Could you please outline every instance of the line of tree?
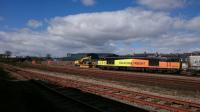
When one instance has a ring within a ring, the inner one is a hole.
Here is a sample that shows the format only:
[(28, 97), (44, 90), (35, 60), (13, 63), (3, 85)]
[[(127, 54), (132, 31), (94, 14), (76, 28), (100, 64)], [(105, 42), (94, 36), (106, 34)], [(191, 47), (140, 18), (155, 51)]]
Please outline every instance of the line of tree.
[(6, 51), (2, 54), (0, 54), (0, 58), (7, 58), (11, 57), (12, 53), (11, 51)]

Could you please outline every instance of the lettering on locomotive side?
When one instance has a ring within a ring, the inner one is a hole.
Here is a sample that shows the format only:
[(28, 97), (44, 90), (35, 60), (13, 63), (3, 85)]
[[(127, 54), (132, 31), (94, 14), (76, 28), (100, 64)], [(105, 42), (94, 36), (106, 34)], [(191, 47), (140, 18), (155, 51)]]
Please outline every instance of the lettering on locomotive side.
[(138, 65), (145, 65), (145, 62), (133, 62), (133, 64)]
[(132, 64), (132, 62), (119, 62), (119, 64)]
[(134, 59), (132, 62), (132, 66), (139, 67), (148, 67), (149, 65), (147, 60), (138, 59)]

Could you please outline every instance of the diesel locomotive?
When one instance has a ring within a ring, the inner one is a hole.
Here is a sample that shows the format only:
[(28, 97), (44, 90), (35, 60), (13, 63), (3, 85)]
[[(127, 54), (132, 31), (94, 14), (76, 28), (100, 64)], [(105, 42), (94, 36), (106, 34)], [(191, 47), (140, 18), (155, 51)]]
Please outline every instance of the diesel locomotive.
[(188, 56), (188, 57), (183, 59), (178, 57), (113, 57), (97, 58), (93, 59), (90, 55), (88, 59), (88, 57), (83, 58), (80, 60), (75, 61), (75, 65), (78, 66), (88, 68), (94, 67), (102, 69), (115, 70), (121, 70), (134, 71), (153, 72), (172, 73), (182, 73), (199, 74), (200, 72), (200, 56)]
[(155, 57), (146, 57), (142, 58), (140, 57), (128, 58), (124, 59), (116, 58), (112, 57), (114, 58), (107, 58), (99, 60), (98, 59), (97, 66), (97, 67), (103, 69), (126, 70), (144, 71), (151, 71), (168, 72), (180, 72), (182, 64), (180, 59), (178, 58), (173, 58)]
[(200, 73), (200, 56), (189, 56), (189, 57), (184, 60), (184, 62), (181, 58), (169, 57), (171, 58), (163, 57), (139, 57), (125, 58), (113, 57), (109, 57), (102, 59), (98, 59), (96, 67), (97, 67), (101, 69), (105, 69), (122, 70), (129, 70), (138, 71), (151, 72), (155, 72), (174, 73), (187, 73), (196, 74)]

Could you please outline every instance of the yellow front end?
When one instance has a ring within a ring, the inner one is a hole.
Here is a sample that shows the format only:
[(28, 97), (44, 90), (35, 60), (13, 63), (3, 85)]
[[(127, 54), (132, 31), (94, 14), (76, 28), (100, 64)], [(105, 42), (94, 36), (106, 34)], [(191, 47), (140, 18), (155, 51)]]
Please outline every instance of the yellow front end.
[(98, 65), (103, 66), (107, 65), (107, 61), (103, 60), (99, 60), (97, 64)]

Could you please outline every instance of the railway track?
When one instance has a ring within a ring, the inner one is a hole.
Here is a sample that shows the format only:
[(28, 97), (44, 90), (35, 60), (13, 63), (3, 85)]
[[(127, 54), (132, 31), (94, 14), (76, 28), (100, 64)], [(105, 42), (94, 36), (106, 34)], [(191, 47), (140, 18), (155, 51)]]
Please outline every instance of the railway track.
[[(132, 104), (136, 104), (142, 107), (144, 106), (153, 108), (154, 111), (169, 110), (167, 111), (178, 112), (199, 112), (200, 110), (200, 104), (192, 102), (187, 101), (183, 101), (170, 98), (163, 97), (154, 95), (146, 94), (138, 92), (126, 90), (125, 89), (113, 88), (113, 87), (96, 84), (80, 81), (63, 78), (55, 76), (51, 76), (47, 74), (43, 74), (35, 73), (30, 71), (19, 69), (15, 69), (14, 71), (23, 76), (29, 79), (35, 79), (44, 80), (50, 82), (50, 83), (59, 85), (65, 87), (70, 87), (77, 88), (83, 91), (99, 95), (111, 98), (118, 100), (127, 102)], [(9, 68), (10, 71), (14, 70), (11, 68)]]
[[(77, 89), (75, 90), (72, 88), (67, 89), (59, 86), (52, 85), (48, 83), (42, 82), (44, 81), (35, 80), (31, 80), (32, 82), (40, 87), (42, 88), (40, 89), (46, 90), (55, 94), (61, 97), (62, 99), (60, 100), (66, 99), (67, 101), (71, 100), (70, 101), (77, 103), (81, 105), (81, 107), (92, 110), (91, 112), (117, 112), (121, 111), (126, 112), (134, 111), (141, 112), (147, 112), (147, 110), (142, 109), (134, 107), (124, 104), (111, 100), (109, 100), (105, 98), (100, 97), (95, 95), (87, 94), (84, 92), (78, 91), (77, 93)], [(73, 91), (68, 92), (69, 90), (70, 89)], [(88, 112), (90, 111), (85, 111)]]
[[(57, 101), (56, 105), (62, 105), (58, 107), (58, 111), (61, 106), (62, 110), (64, 108), (70, 108), (71, 104), (67, 105), (64, 103), (62, 102), (69, 102), (69, 100), (72, 104), (72, 108), (69, 110), (73, 112), (80, 112), (85, 112), (84, 110), (88, 110), (86, 112), (120, 112), (118, 111), (129, 112), (135, 111), (140, 112), (146, 112), (148, 111), (141, 108), (140, 108), (128, 105), (123, 103), (99, 96), (81, 91), (77, 89), (61, 87), (60, 85), (56, 86), (55, 84), (51, 84), (45, 81), (35, 80), (31, 80), (34, 78), (32, 78), (27, 75), (23, 75), (19, 74), (18, 69), (11, 68), (7, 69), (7, 72), (10, 72), (11, 74), (15, 73), (15, 75), (14, 77), (18, 79), (18, 77), (24, 80), (31, 79), (27, 81), (33, 85), (39, 86), (39, 88), (37, 87), (40, 91), (48, 91), (46, 92), (41, 92), (46, 95), (47, 95), (48, 98), (52, 99), (52, 96), (47, 94), (52, 93), (56, 95), (56, 99), (53, 95), (53, 100), (54, 98), (56, 103)], [(77, 110), (77, 108), (76, 108), (73, 110), (73, 106), (78, 107), (78, 111)], [(77, 106), (76, 105), (81, 105), (80, 108)]]
[(77, 107), (82, 108), (83, 108), (87, 111), (85, 112), (106, 112), (102, 110), (97, 108), (92, 105), (90, 105), (84, 102), (78, 100), (71, 97), (69, 97), (60, 92), (55, 89), (50, 87), (39, 81), (35, 80), (31, 80), (31, 82), (35, 84), (41, 88), (41, 89), (45, 89), (46, 91), (54, 94), (60, 97), (60, 99), (65, 100), (69, 102), (70, 101), (73, 105), (74, 103)]
[(61, 67), (44, 66), (38, 65), (32, 65), (33, 68), (39, 69), (46, 70), (54, 72), (66, 73), (78, 75), (90, 77), (101, 78), (110, 80), (114, 80), (128, 82), (139, 83), (147, 85), (158, 86), (175, 89), (189, 90), (192, 91), (196, 90), (200, 90), (200, 80), (191, 79), (185, 78), (178, 78), (164, 77), (160, 77), (151, 75), (147, 75), (141, 74), (143, 75), (138, 74), (126, 73), (112, 71), (96, 70), (84, 69), (80, 69), (73, 67), (72, 68), (66, 67), (65, 68)]

